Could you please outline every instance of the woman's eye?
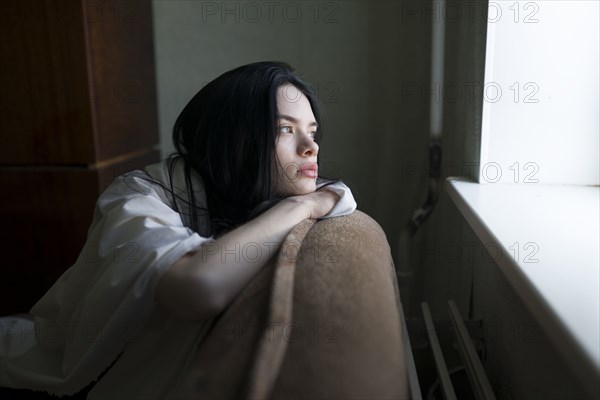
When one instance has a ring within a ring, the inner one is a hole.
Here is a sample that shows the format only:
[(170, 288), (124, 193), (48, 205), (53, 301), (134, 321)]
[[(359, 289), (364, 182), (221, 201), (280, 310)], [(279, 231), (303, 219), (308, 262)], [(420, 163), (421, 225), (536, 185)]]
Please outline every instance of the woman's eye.
[(292, 127), (290, 126), (281, 126), (279, 127), (280, 133), (293, 133)]

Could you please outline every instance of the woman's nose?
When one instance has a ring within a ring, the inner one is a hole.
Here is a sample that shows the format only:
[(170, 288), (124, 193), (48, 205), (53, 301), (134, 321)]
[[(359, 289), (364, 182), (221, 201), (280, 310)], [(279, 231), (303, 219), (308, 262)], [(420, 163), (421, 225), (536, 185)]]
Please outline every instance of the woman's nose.
[(317, 156), (319, 149), (318, 145), (309, 134), (305, 134), (299, 146), (299, 151), (300, 155), (305, 157), (312, 156)]

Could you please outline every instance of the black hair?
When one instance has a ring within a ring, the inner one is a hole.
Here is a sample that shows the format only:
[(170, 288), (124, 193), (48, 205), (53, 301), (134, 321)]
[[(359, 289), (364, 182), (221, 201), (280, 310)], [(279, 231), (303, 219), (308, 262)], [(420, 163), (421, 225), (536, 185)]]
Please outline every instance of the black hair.
[[(322, 134), (321, 109), (314, 90), (296, 74), (291, 66), (282, 62), (258, 62), (239, 67), (224, 73), (206, 85), (189, 101), (176, 120), (173, 131), (173, 140), (176, 152), (170, 159), (171, 183), (175, 160), (183, 160), (192, 228), (198, 231), (198, 210), (209, 216), (211, 233), (218, 236), (248, 221), (265, 211), (284, 197), (275, 191), (277, 175), (276, 165), (277, 113), (277, 89), (282, 85), (291, 84), (301, 91), (308, 100), (319, 128), (315, 140), (319, 144)], [(199, 208), (193, 193), (191, 174), (194, 170), (204, 179), (208, 210)]]

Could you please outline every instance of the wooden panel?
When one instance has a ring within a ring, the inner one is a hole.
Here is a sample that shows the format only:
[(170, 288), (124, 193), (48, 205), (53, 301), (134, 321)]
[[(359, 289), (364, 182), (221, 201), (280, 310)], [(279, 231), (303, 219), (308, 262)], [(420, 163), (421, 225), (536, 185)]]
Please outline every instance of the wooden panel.
[(138, 153), (97, 169), (66, 167), (41, 168), (25, 167), (0, 169), (0, 184), (5, 195), (0, 197), (0, 217), (2, 221), (3, 239), (0, 243), (0, 251), (3, 255), (3, 261), (0, 265), (0, 315), (27, 311), (50, 287), (59, 276), (75, 262), (85, 242), (89, 226), (92, 220), (95, 203), (100, 192), (113, 181), (116, 176), (158, 160), (158, 153), (155, 149)]
[(12, 0), (1, 2), (0, 47), (0, 85), (4, 93), (0, 96), (0, 107), (2, 114), (0, 121), (0, 163), (5, 164), (85, 164), (93, 161), (94, 154), (83, 31), (81, 1)]
[(0, 162), (5, 165), (82, 165), (102, 161), (158, 143), (157, 116), (151, 2), (143, 1), (123, 1), (11, 0), (0, 3), (3, 17), (0, 32), (3, 38), (12, 38), (0, 42), (0, 80), (4, 93), (0, 98), (0, 104), (3, 114), (0, 124)]
[(0, 170), (0, 184), (5, 190), (6, 195), (0, 198), (0, 212), (4, 234), (0, 248), (3, 254), (2, 277), (0, 284), (0, 315), (10, 313), (27, 311), (34, 303), (51, 285), (60, 274), (74, 262), (85, 241), (86, 233), (93, 214), (93, 209), (98, 192), (97, 172), (83, 169), (67, 168), (39, 169)]
[(159, 142), (158, 131), (151, 5), (150, 1), (86, 1), (84, 7), (90, 65), (89, 78), (94, 82), (95, 94), (92, 104), (95, 121), (97, 146), (96, 151), (98, 162), (146, 147), (151, 147)]
[(118, 175), (159, 160), (159, 154), (155, 148), (158, 141), (151, 2), (141, 1), (42, 0), (11, 0), (0, 2), (2, 17), (0, 35), (7, 40), (0, 41), (0, 81), (3, 91), (0, 101), (0, 184), (6, 194), (0, 200), (0, 216), (4, 233), (0, 248), (4, 256), (0, 269), (0, 314), (27, 311), (63, 272), (74, 263), (84, 243), (97, 197)]

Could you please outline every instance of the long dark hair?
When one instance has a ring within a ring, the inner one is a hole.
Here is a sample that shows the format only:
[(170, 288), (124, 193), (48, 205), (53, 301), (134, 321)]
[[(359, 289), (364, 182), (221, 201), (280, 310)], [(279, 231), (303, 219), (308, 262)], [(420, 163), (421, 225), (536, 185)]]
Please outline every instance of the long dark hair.
[(199, 207), (193, 195), (191, 172), (196, 171), (204, 181), (208, 210), (203, 211), (209, 215), (212, 234), (218, 236), (244, 223), (265, 211), (283, 197), (275, 192), (277, 173), (276, 147), (277, 131), (277, 88), (288, 83), (299, 89), (307, 97), (319, 128), (315, 141), (319, 142), (322, 135), (321, 109), (313, 89), (296, 74), (291, 66), (282, 62), (258, 62), (236, 68), (223, 74), (203, 87), (187, 104), (176, 120), (173, 131), (173, 139), (176, 151), (170, 160), (172, 168), (175, 161), (180, 159), (184, 161), (185, 177), (190, 206), (192, 229), (198, 230), (197, 224)]

